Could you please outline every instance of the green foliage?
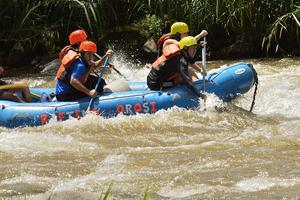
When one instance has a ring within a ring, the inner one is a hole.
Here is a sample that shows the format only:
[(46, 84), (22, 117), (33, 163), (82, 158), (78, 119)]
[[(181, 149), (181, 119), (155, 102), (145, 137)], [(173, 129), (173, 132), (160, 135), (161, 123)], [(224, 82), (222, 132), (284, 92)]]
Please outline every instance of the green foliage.
[[(272, 25), (264, 38), (262, 43), (262, 47), (266, 47), (268, 52), (270, 49), (273, 41), (276, 45), (275, 51), (277, 51), (279, 47), (279, 43), (284, 33), (285, 32), (290, 33), (289, 35), (293, 37), (294, 36), (295, 41), (297, 41), (299, 47), (300, 45), (300, 33), (299, 35), (300, 27), (300, 21), (299, 23), (300, 17), (300, 6), (295, 6), (295, 10), (292, 11), (283, 15), (276, 20)], [(297, 33), (295, 35), (291, 34), (293, 33)]]
[(165, 26), (160, 18), (155, 15), (153, 15), (147, 14), (144, 18), (135, 23), (134, 26), (136, 26), (141, 35), (142, 35), (147, 38), (152, 37), (155, 39), (159, 38), (162, 34), (162, 28)]
[(149, 186), (147, 186), (144, 191), (144, 195), (143, 200), (149, 200), (150, 199), (149, 194)]
[[(211, 48), (216, 49), (233, 43), (238, 40), (245, 41), (256, 46), (257, 50), (263, 48), (267, 51), (279, 45), (283, 48), (288, 49), (290, 44), (297, 44), (299, 49), (299, 1), (289, 0), (201, 0), (178, 0), (175, 2), (168, 0), (130, 0), (124, 1), (110, 0), (1, 0), (0, 5), (1, 9), (0, 14), (1, 19), (0, 24), (0, 39), (1, 51), (9, 51), (16, 43), (20, 43), (28, 49), (39, 52), (42, 46), (45, 50), (56, 52), (63, 46), (67, 44), (68, 33), (80, 27), (84, 29), (88, 32), (89, 38), (97, 42), (104, 39), (110, 33), (128, 26), (134, 23), (138, 27), (138, 31), (145, 37), (152, 35), (155, 39), (164, 33), (169, 32), (169, 28), (174, 21), (185, 21), (189, 26), (191, 35), (197, 34), (203, 29), (207, 29), (209, 33), (208, 40)], [(286, 40), (292, 40), (286, 44)]]
[(112, 189), (113, 182), (111, 182), (108, 188), (104, 194), (103, 199), (102, 197), (102, 193), (101, 196), (99, 198), (99, 200), (107, 200), (110, 193)]
[[(297, 21), (297, 15), (294, 10), (295, 8), (299, 9), (299, 7), (294, 0), (260, 0), (248, 0), (250, 1), (241, 0), (179, 0), (175, 3), (171, 3), (166, 0), (149, 0), (145, 1), (139, 1), (146, 12), (161, 16), (166, 15), (175, 21), (184, 21), (189, 25), (192, 36), (198, 33), (203, 29), (207, 29), (209, 33), (208, 37), (208, 41), (211, 47), (217, 49), (225, 45), (231, 44), (238, 40), (252, 44), (259, 50), (263, 41), (264, 37), (268, 37), (269, 47), (279, 44), (281, 38), (276, 38), (274, 34), (280, 35), (281, 30), (276, 27), (276, 23), (278, 28), (286, 18), (292, 18), (295, 20), (286, 20), (284, 25), (288, 31), (286, 32), (287, 36), (285, 39), (290, 37), (296, 40), (299, 38), (299, 31), (295, 22)], [(293, 12), (294, 16), (287, 14)], [(271, 32), (272, 37), (269, 37)]]

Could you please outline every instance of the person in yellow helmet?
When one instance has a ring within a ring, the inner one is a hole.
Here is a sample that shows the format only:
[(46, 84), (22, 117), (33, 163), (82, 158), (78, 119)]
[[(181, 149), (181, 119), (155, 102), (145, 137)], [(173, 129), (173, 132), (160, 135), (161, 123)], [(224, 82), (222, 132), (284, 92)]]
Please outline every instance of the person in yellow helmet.
[(192, 80), (188, 72), (188, 65), (192, 63), (193, 59), (196, 54), (197, 50), (197, 39), (191, 36), (187, 36), (180, 40), (179, 45), (175, 44), (171, 44), (166, 46), (163, 50), (163, 54), (152, 64), (152, 68), (150, 72), (147, 77), (147, 84), (150, 90), (159, 90), (183, 84), (187, 86), (191, 90), (199, 97), (206, 100), (206, 95), (203, 94), (195, 88)]
[[(187, 36), (188, 36), (189, 30), (188, 26), (186, 23), (182, 22), (176, 22), (172, 24), (170, 34), (171, 35), (169, 39), (165, 40), (163, 44), (163, 49), (166, 45), (174, 43), (179, 45), (179, 41), (183, 38)], [(201, 38), (206, 36), (209, 33), (205, 30), (202, 30), (199, 34), (195, 36), (196, 41), (198, 42)]]
[[(189, 28), (187, 24), (183, 22), (176, 22), (172, 24), (171, 29), (169, 34), (165, 34), (167, 35), (161, 37), (157, 43), (158, 47), (158, 49), (161, 49), (171, 44), (175, 44), (179, 45), (179, 41), (183, 38), (187, 36), (188, 36), (189, 30)], [(202, 38), (209, 34), (208, 33), (206, 30), (202, 30), (199, 34), (195, 36), (197, 42)], [(202, 73), (202, 74), (206, 74), (206, 71), (202, 71), (200, 66), (199, 65), (195, 63), (191, 63), (191, 65), (190, 66), (195, 70)], [(191, 74), (193, 81), (197, 80), (198, 78), (195, 72), (191, 70), (189, 70), (190, 75)]]

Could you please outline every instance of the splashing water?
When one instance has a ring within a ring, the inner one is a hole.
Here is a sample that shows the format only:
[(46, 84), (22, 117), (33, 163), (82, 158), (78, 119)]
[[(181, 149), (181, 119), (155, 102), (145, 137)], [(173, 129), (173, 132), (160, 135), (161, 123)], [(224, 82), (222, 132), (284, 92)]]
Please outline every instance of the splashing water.
[[(211, 93), (206, 104), (206, 111), (201, 107), (190, 110), (175, 107), (167, 110), (162, 110), (154, 114), (140, 114), (133, 116), (119, 116), (108, 119), (97, 116), (91, 113), (80, 120), (73, 119), (62, 122), (52, 121), (44, 126), (12, 129), (0, 128), (0, 194), (2, 198), (28, 194), (35, 195), (46, 192), (60, 193), (68, 191), (89, 192), (100, 194), (113, 181), (113, 188), (109, 197), (117, 199), (141, 199), (145, 188), (149, 187), (150, 199), (296, 199), (300, 197), (300, 160), (299, 156), (300, 150), (300, 59), (282, 59), (280, 60), (250, 60), (258, 72), (259, 84), (253, 113), (248, 112), (252, 98), (253, 90), (229, 103), (224, 103)], [(120, 54), (111, 61), (129, 80), (145, 80), (149, 70), (142, 66), (127, 62)], [(52, 79), (42, 78), (35, 82), (36, 77), (23, 79), (36, 86), (53, 85)], [(121, 78), (113, 72), (105, 77), (109, 82)], [(208, 68), (223, 65), (225, 62), (209, 62)]]

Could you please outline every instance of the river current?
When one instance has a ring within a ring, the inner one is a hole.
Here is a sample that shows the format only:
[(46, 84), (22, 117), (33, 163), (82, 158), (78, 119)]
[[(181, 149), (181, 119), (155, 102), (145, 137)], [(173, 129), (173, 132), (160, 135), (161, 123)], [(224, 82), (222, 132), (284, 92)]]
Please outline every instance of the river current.
[[(253, 64), (258, 73), (259, 83), (253, 113), (249, 112), (254, 89), (229, 103), (224, 103), (213, 95), (209, 95), (206, 110), (202, 107), (192, 110), (174, 108), (151, 114), (143, 114), (132, 116), (120, 116), (108, 119), (90, 114), (79, 120), (73, 119), (63, 122), (52, 121), (48, 124), (40, 127), (30, 127), (11, 129), (0, 127), (0, 198), (39, 199), (48, 199), (50, 195), (59, 199), (59, 195), (82, 195), (82, 199), (92, 197), (96, 199), (111, 186), (109, 199), (142, 199), (145, 191), (151, 199), (300, 199), (300, 58), (284, 58), (282, 59), (270, 59), (246, 60)], [(131, 80), (146, 80), (148, 69), (129, 65), (124, 62), (115, 60), (114, 65)], [(34, 87), (44, 87), (55, 86), (54, 78), (47, 76), (37, 75), (16, 77), (11, 79), (24, 81)], [(208, 66), (209, 69), (239, 61), (209, 61)], [(107, 78), (108, 82), (121, 78), (113, 72)]]

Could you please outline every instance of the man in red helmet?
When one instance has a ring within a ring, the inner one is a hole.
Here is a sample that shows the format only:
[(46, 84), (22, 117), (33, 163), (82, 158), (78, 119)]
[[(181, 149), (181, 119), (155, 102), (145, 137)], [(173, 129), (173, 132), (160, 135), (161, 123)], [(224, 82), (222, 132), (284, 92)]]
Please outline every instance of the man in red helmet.
[(97, 51), (97, 47), (95, 43), (91, 41), (82, 41), (79, 47), (79, 53), (74, 51), (70, 51), (63, 57), (61, 66), (59, 68), (56, 75), (57, 79), (56, 88), (56, 97), (58, 101), (70, 101), (78, 99), (88, 96), (94, 98), (98, 95), (97, 94), (102, 92), (104, 87), (105, 83), (104, 79), (101, 80), (99, 87), (97, 91), (94, 89), (98, 79), (97, 77), (90, 75), (91, 70), (101, 65), (105, 57), (112, 55), (112, 51), (108, 50), (104, 56), (99, 60), (95, 62), (93, 60), (94, 55)]
[(87, 39), (87, 35), (85, 31), (81, 29), (73, 31), (69, 36), (69, 39), (70, 45), (66, 46), (60, 51), (59, 56), (60, 59), (64, 59), (63, 58), (68, 52), (68, 51), (72, 50), (74, 51), (78, 51), (79, 46), (81, 42), (86, 40)]

